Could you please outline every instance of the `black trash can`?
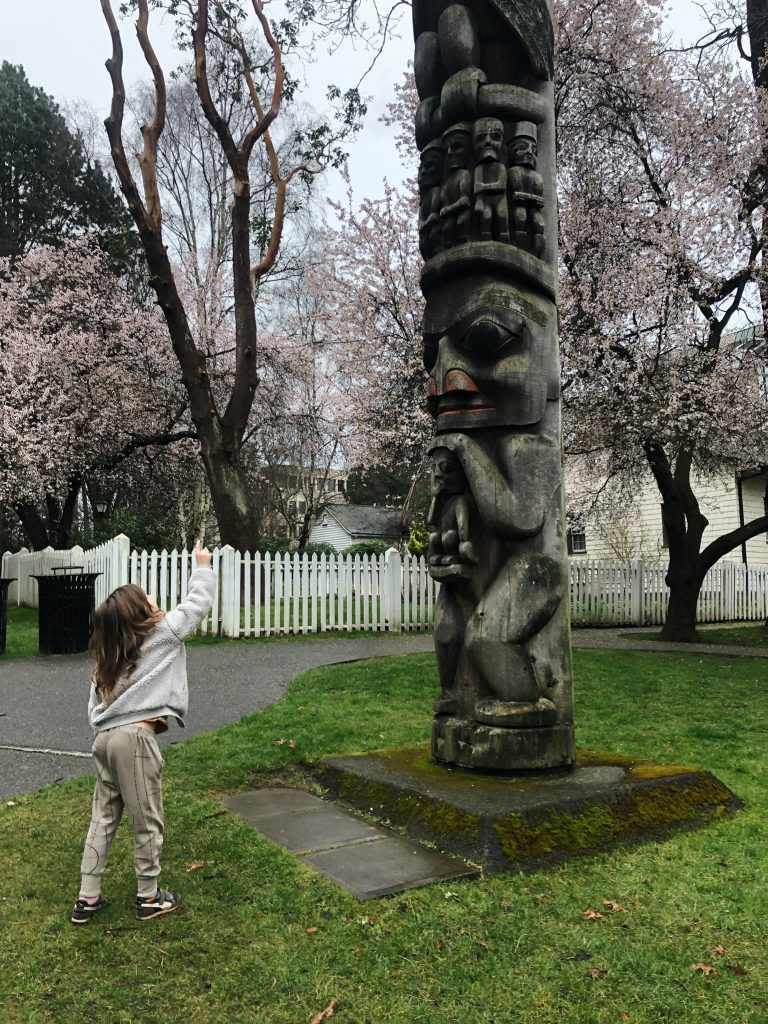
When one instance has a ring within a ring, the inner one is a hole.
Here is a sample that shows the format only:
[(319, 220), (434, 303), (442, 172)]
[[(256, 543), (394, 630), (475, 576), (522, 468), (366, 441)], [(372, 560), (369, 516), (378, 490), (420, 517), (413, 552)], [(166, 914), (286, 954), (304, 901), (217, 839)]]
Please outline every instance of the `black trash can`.
[(39, 654), (63, 654), (83, 652), (87, 649), (92, 628), (95, 605), (95, 581), (101, 573), (85, 573), (80, 566), (53, 568), (51, 575), (35, 575), (39, 588)]
[(6, 649), (7, 615), (7, 600), (9, 585), (17, 579), (15, 578), (0, 578), (0, 655), (4, 654)]

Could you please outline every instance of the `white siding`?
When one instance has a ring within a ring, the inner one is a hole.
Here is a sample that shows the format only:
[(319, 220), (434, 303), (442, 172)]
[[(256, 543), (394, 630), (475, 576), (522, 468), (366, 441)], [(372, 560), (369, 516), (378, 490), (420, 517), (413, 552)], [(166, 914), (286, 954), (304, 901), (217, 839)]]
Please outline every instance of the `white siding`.
[(328, 543), (334, 546), (337, 551), (341, 551), (350, 546), (353, 542), (349, 533), (341, 527), (335, 519), (330, 514), (324, 513), (319, 518), (311, 527), (309, 538), (309, 543)]
[[(609, 521), (607, 517), (598, 522), (593, 519), (585, 521), (586, 553), (571, 557), (589, 559), (627, 559), (640, 558), (649, 562), (667, 560), (667, 550), (663, 545), (661, 499), (657, 486), (649, 474), (635, 494), (632, 506), (624, 508)], [(703, 513), (710, 522), (703, 535), (702, 546), (739, 526), (738, 492), (734, 475), (725, 475), (718, 479), (693, 477), (693, 487)], [(746, 522), (763, 514), (763, 498), (766, 480), (764, 475), (743, 482), (744, 514)], [(768, 564), (768, 545), (765, 534), (748, 542), (747, 549), (748, 565)], [(567, 492), (576, 496), (580, 486), (578, 475), (572, 467), (566, 466)], [(742, 563), (742, 550), (739, 545), (720, 560)]]
[[(742, 485), (745, 523), (765, 515), (766, 477), (762, 476), (744, 480)], [(747, 542), (747, 559), (748, 565), (755, 565), (768, 564), (768, 533), (763, 533)]]

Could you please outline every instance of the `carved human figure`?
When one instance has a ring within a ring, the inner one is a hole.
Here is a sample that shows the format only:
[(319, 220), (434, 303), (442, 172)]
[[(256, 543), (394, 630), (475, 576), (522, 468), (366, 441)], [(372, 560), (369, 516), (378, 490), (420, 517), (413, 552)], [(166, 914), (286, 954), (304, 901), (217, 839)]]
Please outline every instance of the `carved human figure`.
[[(432, 501), (427, 522), (435, 529), (430, 533), (428, 549), (428, 564), (434, 567), (467, 567), (477, 563), (469, 531), (470, 517), (470, 500), (466, 478), (462, 467), (455, 454), (447, 448), (437, 446), (432, 453), (431, 483)], [(445, 578), (450, 574), (436, 570), (436, 575)]]
[(428, 520), (431, 530), (428, 547), (429, 573), (442, 584), (436, 603), (433, 626), (437, 644), (437, 662), (442, 693), (434, 705), (437, 713), (455, 713), (458, 709), (456, 686), (457, 667), (461, 664), (465, 630), (476, 603), (476, 597), (468, 582), (472, 579), (474, 567), (478, 561), (471, 538), (471, 527), (476, 514), (463, 469), (455, 454), (437, 442), (432, 451), (431, 485), (432, 497)]
[(446, 149), (446, 161), (448, 169), (448, 175), (442, 186), (440, 215), (443, 245), (447, 247), (469, 241), (472, 188), (472, 175), (469, 168), (472, 157), (472, 140), (471, 125), (465, 121), (453, 125), (442, 134)]
[(480, 233), (480, 239), (484, 241), (494, 239), (510, 243), (507, 195), (507, 169), (502, 160), (504, 141), (504, 127), (502, 122), (495, 118), (480, 118), (473, 124), (473, 142), (476, 164), (474, 180), (474, 209)]
[(444, 149), (439, 140), (433, 140), (422, 150), (418, 179), (420, 199), (419, 220), (419, 246), (422, 257), (427, 260), (439, 250), (441, 238), (440, 224), (441, 188), (444, 160)]
[(532, 122), (518, 122), (515, 127), (509, 146), (509, 160), (508, 177), (510, 197), (510, 205), (515, 243), (522, 248), (529, 249), (539, 258), (543, 256), (545, 242), (544, 235), (545, 226), (543, 214), (544, 201), (543, 178), (536, 170), (537, 160), (537, 128)]

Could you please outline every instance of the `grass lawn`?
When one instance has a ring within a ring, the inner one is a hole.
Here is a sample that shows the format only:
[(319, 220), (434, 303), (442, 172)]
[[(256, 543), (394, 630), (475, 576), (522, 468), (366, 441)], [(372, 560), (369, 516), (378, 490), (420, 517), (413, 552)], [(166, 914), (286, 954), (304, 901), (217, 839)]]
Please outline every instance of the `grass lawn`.
[[(112, 905), (89, 926), (76, 929), (67, 919), (77, 888), (81, 845), (88, 821), (91, 783), (82, 777), (0, 805), (0, 956), (0, 1021), (60, 1024), (90, 1020), (136, 1024), (257, 1024), (308, 1024), (336, 999), (333, 1020), (343, 1024), (612, 1024), (764, 1024), (768, 1019), (768, 665), (763, 661), (616, 651), (575, 651), (578, 745), (708, 767), (745, 800), (746, 809), (703, 830), (575, 861), (552, 870), (440, 884), (363, 904), (307, 869), (218, 805), (216, 795), (265, 782), (274, 771), (287, 776), (322, 755), (412, 744), (427, 738), (436, 678), (433, 656), (396, 658), (313, 670), (295, 681), (285, 698), (268, 711), (167, 750), (164, 883), (185, 895), (181, 911), (153, 922), (135, 921), (130, 832), (124, 825), (116, 840), (104, 890)], [(602, 919), (584, 919), (588, 909), (604, 914)]]
[[(768, 648), (768, 630), (762, 622), (736, 625), (700, 625), (697, 629), (700, 642), (719, 645), (764, 648)], [(660, 640), (660, 632), (649, 633), (636, 631), (631, 633), (622, 634), (625, 638), (647, 640)]]
[[(11, 605), (8, 610), (6, 653), (0, 657), (0, 667), (5, 659), (35, 657), (38, 652), (38, 611), (33, 609)], [(224, 644), (291, 642), (298, 640), (306, 640), (356, 638), (381, 635), (380, 632), (359, 630), (347, 631), (329, 631), (323, 633), (290, 635), (285, 634), (237, 639), (223, 638), (216, 635), (198, 633), (186, 641), (186, 646), (214, 646)], [(4, 1024), (1, 1016), (0, 1024)]]
[(38, 651), (38, 610), (12, 605), (7, 605), (6, 651), (4, 655), (0, 656), (0, 666), (5, 659), (36, 656)]

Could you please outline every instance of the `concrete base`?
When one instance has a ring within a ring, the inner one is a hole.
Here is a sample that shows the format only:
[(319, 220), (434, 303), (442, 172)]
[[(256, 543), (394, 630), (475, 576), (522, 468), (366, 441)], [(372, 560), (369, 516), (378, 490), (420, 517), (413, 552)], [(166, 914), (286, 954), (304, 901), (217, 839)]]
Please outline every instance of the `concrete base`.
[(573, 769), (514, 775), (500, 775), (438, 765), (425, 747), (323, 759), (315, 769), (316, 776), (342, 802), (403, 827), (414, 838), (434, 842), (440, 850), (480, 864), (490, 872), (533, 868), (624, 843), (660, 838), (677, 829), (697, 827), (718, 816), (741, 808), (741, 800), (710, 773), (693, 767), (668, 765), (607, 753), (578, 751)]

